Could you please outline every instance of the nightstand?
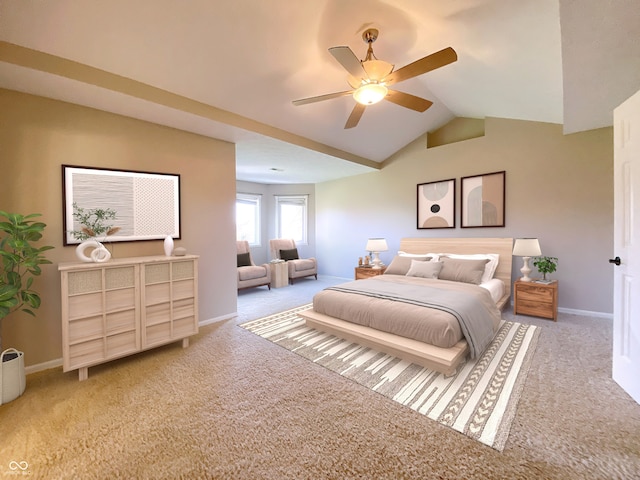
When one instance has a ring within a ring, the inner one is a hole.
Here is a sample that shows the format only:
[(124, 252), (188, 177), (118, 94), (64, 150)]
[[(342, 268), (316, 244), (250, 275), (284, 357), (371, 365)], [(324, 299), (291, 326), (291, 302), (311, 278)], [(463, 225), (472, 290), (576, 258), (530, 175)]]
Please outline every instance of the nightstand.
[(386, 266), (379, 269), (375, 269), (371, 267), (355, 267), (355, 280), (370, 278), (376, 276), (381, 275), (386, 271)]
[(514, 314), (519, 314), (528, 315), (557, 320), (558, 300), (558, 281), (556, 280), (549, 284), (535, 283), (537, 282), (524, 282), (519, 280), (514, 283)]

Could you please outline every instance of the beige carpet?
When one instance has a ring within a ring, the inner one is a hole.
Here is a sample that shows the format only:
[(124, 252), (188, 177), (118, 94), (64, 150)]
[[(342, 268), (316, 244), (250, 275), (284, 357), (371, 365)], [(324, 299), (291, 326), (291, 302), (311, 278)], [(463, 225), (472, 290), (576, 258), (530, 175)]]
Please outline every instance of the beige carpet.
[(493, 341), (479, 358), (466, 361), (454, 375), (447, 377), (439, 373), (308, 327), (298, 313), (313, 306), (309, 304), (242, 324), (241, 327), (360, 384), (427, 417), (500, 451), (504, 448), (539, 335), (539, 327), (504, 321)]
[(0, 406), (0, 478), (24, 478), (10, 470), (10, 462), (27, 462), (26, 479), (177, 479), (497, 479), (640, 479), (640, 408), (611, 379), (611, 320), (561, 314), (557, 323), (506, 314), (507, 319), (543, 327), (505, 449), (501, 453), (323, 368), (312, 368), (309, 361), (236, 326), (253, 318), (243, 318), (203, 327), (186, 350), (175, 344), (90, 369), (88, 381), (78, 382), (76, 372), (65, 373), (55, 369), (28, 376), (26, 394), (11, 403)]

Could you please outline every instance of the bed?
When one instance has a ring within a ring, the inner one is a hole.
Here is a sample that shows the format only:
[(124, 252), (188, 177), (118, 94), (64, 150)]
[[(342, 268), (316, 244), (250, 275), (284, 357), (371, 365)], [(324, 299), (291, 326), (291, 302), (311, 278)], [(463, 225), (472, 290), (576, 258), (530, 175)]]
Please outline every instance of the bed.
[[(494, 262), (490, 282), (483, 278), (480, 286), (463, 282), (408, 276), (396, 273), (388, 274), (398, 263), (395, 258), (383, 275), (324, 289), (315, 296), (312, 308), (300, 313), (308, 326), (384, 352), (448, 375), (452, 375), (467, 356), (478, 356), (497, 332), (500, 322), (500, 311), (508, 304), (511, 292), (512, 238), (403, 238), (400, 244), (402, 255), (418, 262), (410, 262), (413, 267), (422, 267), (428, 254), (448, 253), (452, 259), (457, 255), (496, 254), (499, 261)], [(467, 319), (468, 315), (472, 317), (480, 311), (482, 319)]]

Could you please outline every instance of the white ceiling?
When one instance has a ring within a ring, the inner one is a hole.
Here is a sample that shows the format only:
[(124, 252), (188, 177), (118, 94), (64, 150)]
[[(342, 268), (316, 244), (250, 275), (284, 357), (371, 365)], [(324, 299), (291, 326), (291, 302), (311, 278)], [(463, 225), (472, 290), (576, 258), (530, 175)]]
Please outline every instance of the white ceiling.
[[(18, 65), (0, 56), (0, 87), (50, 97), (150, 121), (236, 143), (238, 179), (268, 183), (314, 183), (368, 171), (418, 137), (441, 126), (455, 117), (498, 117), (564, 124), (565, 134), (612, 125), (612, 109), (640, 88), (640, 9), (636, 0), (339, 0), (135, 0), (50, 0), (4, 0), (0, 5), (0, 41), (40, 51), (147, 84), (215, 108), (242, 120), (228, 125), (223, 115), (203, 116), (69, 78)], [(457, 62), (399, 84), (395, 88), (434, 101), (433, 107), (421, 114), (384, 101), (368, 108), (356, 129), (342, 129), (355, 102), (350, 96), (298, 107), (291, 105), (292, 100), (349, 89), (345, 71), (327, 51), (331, 46), (348, 45), (362, 60), (367, 48), (360, 35), (371, 25), (381, 31), (373, 46), (376, 56), (400, 67), (450, 45), (458, 52)]]

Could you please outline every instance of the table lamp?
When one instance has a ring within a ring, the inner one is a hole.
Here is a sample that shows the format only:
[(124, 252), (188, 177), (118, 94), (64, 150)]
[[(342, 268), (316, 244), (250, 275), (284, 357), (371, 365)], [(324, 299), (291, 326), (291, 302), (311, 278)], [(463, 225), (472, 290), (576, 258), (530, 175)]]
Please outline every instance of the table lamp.
[(514, 246), (512, 254), (515, 256), (521, 256), (523, 259), (523, 266), (520, 270), (523, 276), (520, 280), (525, 282), (529, 282), (532, 280), (529, 276), (531, 269), (529, 265), (530, 256), (537, 256), (541, 255), (541, 249), (537, 238), (520, 238), (515, 240)]
[(372, 264), (372, 268), (376, 269), (380, 269), (384, 266), (383, 262), (378, 257), (379, 252), (387, 251), (388, 247), (385, 238), (369, 238), (365, 249), (373, 254)]

